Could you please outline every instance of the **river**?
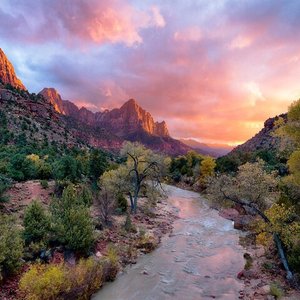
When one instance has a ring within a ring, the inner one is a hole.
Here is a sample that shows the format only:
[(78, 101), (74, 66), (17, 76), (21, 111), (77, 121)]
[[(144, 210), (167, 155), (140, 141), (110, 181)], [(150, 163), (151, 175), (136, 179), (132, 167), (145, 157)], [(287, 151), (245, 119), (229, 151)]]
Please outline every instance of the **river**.
[(205, 201), (199, 194), (173, 187), (167, 185), (168, 201), (174, 206), (180, 218), (174, 222), (174, 229), (171, 235), (163, 239), (161, 245), (153, 252), (140, 258), (137, 264), (126, 268), (123, 274), (119, 275), (114, 282), (106, 284), (92, 299), (97, 300), (187, 300), (216, 299), (233, 300), (239, 298), (239, 291), (243, 289), (243, 282), (237, 279), (237, 273), (242, 270), (245, 262), (243, 258), (243, 249), (239, 244), (239, 232), (233, 228), (232, 222), (219, 216), (216, 211), (208, 207)]

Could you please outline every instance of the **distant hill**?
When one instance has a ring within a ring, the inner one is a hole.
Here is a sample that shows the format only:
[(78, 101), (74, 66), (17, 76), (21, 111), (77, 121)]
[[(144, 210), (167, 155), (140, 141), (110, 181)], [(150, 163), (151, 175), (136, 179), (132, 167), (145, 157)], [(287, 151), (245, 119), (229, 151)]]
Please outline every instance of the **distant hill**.
[(213, 157), (219, 157), (225, 155), (231, 151), (234, 148), (228, 145), (213, 144), (209, 144), (201, 143), (193, 139), (180, 139), (181, 142), (189, 146), (198, 152), (205, 155), (209, 155)]

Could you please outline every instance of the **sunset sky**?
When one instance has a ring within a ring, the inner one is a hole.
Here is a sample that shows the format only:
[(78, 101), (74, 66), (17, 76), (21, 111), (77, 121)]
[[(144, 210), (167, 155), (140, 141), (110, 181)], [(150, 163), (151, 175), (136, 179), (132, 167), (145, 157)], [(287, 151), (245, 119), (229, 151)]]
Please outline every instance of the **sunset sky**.
[(195, 138), (201, 141), (236, 144), (245, 141), (259, 131), (265, 119), (286, 111), (289, 104), (300, 97), (300, 0), (254, 0), (250, 1), (232, 0), (142, 0), (1, 0), (0, 11), (0, 46), (14, 65), (17, 73), (30, 92), (38, 92), (44, 87), (55, 87), (64, 98), (93, 110), (117, 107), (130, 98), (134, 98), (159, 121), (166, 120), (172, 136), (179, 138)]

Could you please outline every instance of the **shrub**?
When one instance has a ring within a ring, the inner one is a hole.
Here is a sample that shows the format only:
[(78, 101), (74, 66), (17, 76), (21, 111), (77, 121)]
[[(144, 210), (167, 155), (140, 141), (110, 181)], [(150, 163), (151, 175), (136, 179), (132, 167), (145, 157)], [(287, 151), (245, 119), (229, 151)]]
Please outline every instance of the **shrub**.
[(85, 185), (83, 185), (80, 190), (79, 195), (79, 196), (81, 199), (83, 204), (89, 207), (89, 205), (90, 207), (93, 201), (93, 196), (90, 189)]
[(15, 272), (20, 267), (21, 263), (21, 258), (23, 254), (23, 242), (21, 238), (20, 233), (15, 224), (15, 220), (12, 217), (4, 215), (0, 215), (0, 281), (3, 276), (8, 275)]
[(85, 260), (81, 259), (78, 264), (74, 267), (70, 267), (66, 270), (67, 274), (69, 287), (67, 292), (63, 293), (64, 299), (89, 299), (92, 294), (96, 291), (102, 286), (104, 277), (103, 276), (103, 264), (101, 261), (97, 261), (91, 258)]
[(276, 283), (271, 283), (270, 288), (270, 294), (276, 298), (277, 299), (281, 299), (284, 295), (284, 293), (280, 286)]
[(27, 299), (37, 300), (42, 299), (47, 300), (54, 299), (58, 299), (58, 295), (67, 288), (66, 282), (66, 278), (63, 265), (45, 265), (37, 264), (32, 266), (23, 276), (20, 281), (20, 289), (26, 293)]
[(128, 205), (127, 199), (125, 198), (123, 194), (119, 194), (117, 198), (117, 208), (123, 213), (127, 211)]
[(40, 183), (43, 189), (47, 189), (49, 187), (48, 182), (47, 180), (41, 180)]
[(103, 272), (105, 281), (113, 281), (116, 277), (119, 270), (119, 258), (117, 250), (114, 246), (110, 245), (109, 246), (107, 251), (106, 260), (104, 261), (103, 268)]
[(62, 199), (53, 199), (51, 206), (52, 218), (54, 226), (54, 230), (58, 240), (68, 248), (75, 251), (78, 251), (87, 253), (92, 245), (94, 240), (94, 228), (91, 216), (88, 208), (84, 204), (78, 193), (73, 185), (69, 185), (63, 192)]
[(8, 197), (6, 196), (4, 196), (4, 194), (10, 186), (12, 182), (10, 179), (1, 174), (0, 175), (0, 203), (2, 202), (6, 202), (8, 201)]
[(27, 245), (32, 242), (37, 243), (35, 242), (45, 241), (47, 240), (47, 236), (49, 232), (50, 222), (49, 218), (46, 213), (44, 209), (40, 203), (34, 200), (27, 208), (24, 215), (24, 239)]
[(145, 253), (149, 253), (153, 251), (153, 250), (157, 248), (158, 244), (158, 242), (156, 238), (150, 235), (146, 234), (142, 235), (144, 236), (140, 236), (139, 241), (138, 239), (137, 247), (143, 251)]
[(20, 281), (20, 288), (26, 295), (28, 299), (37, 300), (41, 299), (45, 300), (56, 299), (89, 299), (91, 295), (101, 287), (103, 283), (103, 262), (90, 258), (85, 260), (83, 259), (75, 266), (69, 266), (61, 264), (57, 265), (50, 264), (46, 265), (37, 264), (32, 266), (23, 276)]

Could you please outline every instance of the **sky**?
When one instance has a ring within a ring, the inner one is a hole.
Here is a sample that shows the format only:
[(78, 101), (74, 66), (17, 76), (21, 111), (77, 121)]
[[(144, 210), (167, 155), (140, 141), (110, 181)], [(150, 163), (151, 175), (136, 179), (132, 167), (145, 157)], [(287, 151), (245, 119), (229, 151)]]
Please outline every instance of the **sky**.
[(300, 1), (292, 0), (142, 0), (1, 0), (0, 11), (0, 46), (14, 65), (16, 72), (30, 92), (38, 92), (45, 87), (55, 87), (64, 99), (71, 100), (79, 106), (84, 106), (94, 111), (120, 106), (132, 97), (158, 121), (166, 120), (172, 137), (181, 138), (194, 138), (201, 142), (237, 145), (248, 139), (260, 130), (266, 119), (287, 111), (291, 102), (300, 98)]

